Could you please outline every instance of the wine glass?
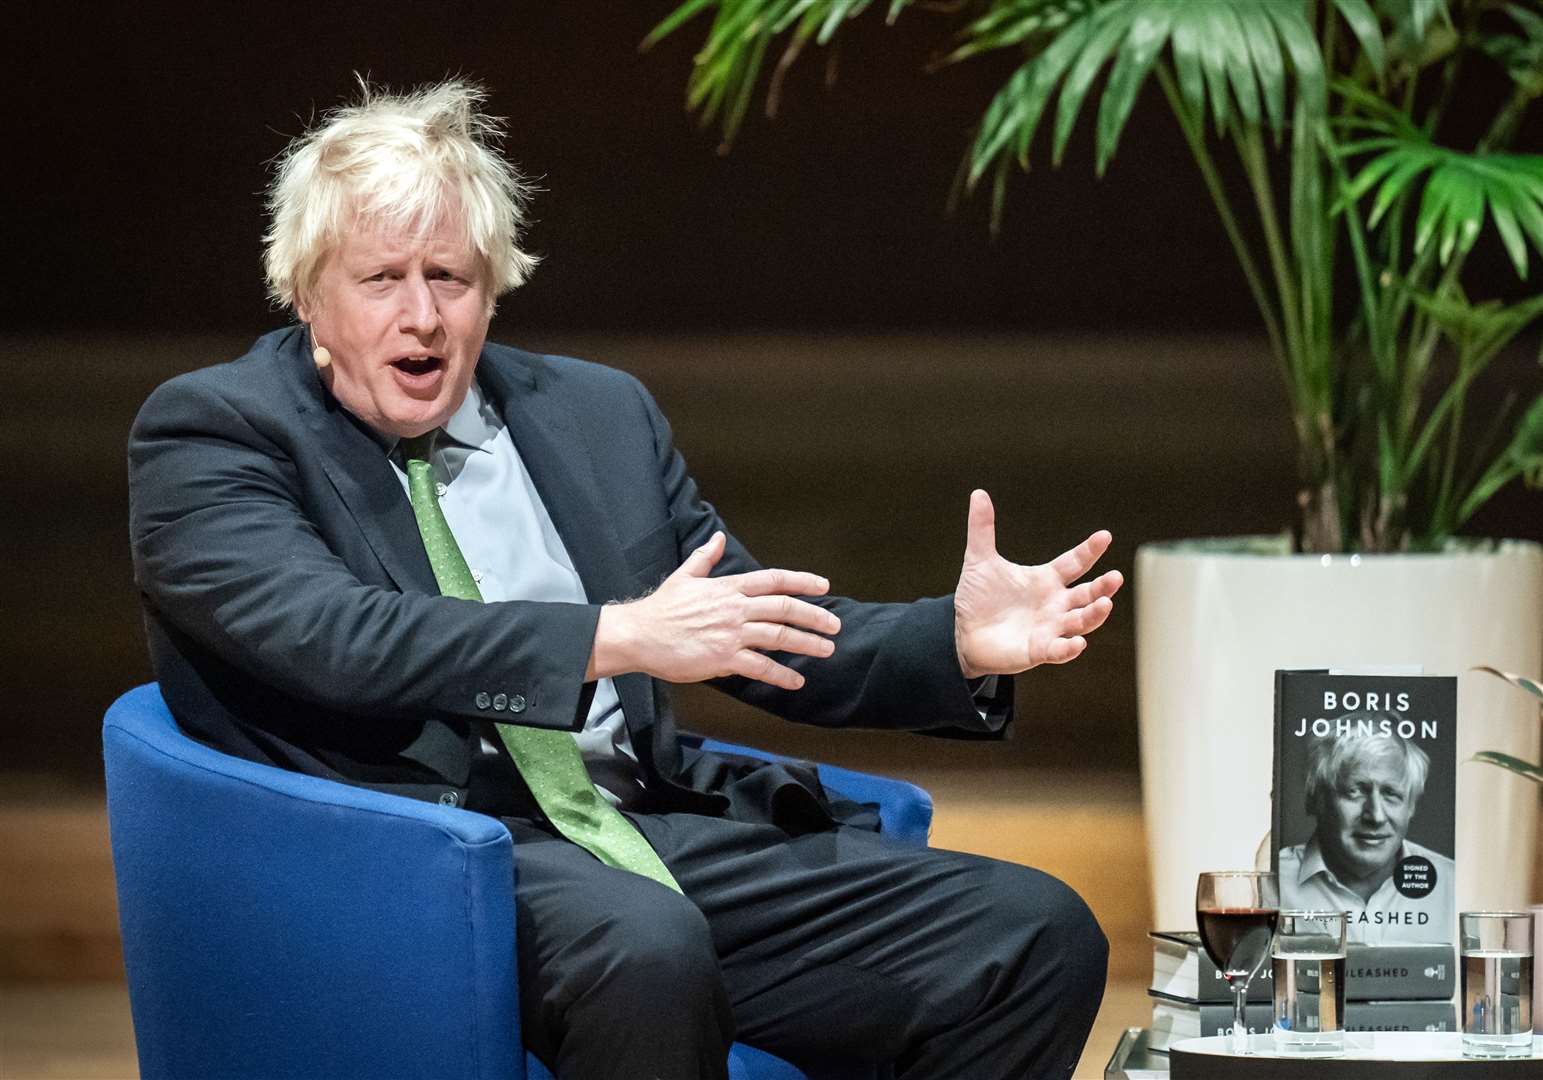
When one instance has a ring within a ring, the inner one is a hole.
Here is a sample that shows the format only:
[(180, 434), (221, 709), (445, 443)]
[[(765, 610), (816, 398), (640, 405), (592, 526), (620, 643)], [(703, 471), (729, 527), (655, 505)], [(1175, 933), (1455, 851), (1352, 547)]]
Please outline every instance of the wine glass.
[(1206, 953), (1227, 981), (1233, 996), (1234, 1020), (1231, 1049), (1234, 1054), (1248, 1054), (1245, 1006), (1248, 984), (1265, 962), (1279, 917), (1279, 897), (1277, 877), (1273, 873), (1253, 871), (1202, 872), (1197, 883), (1196, 911), (1199, 934)]

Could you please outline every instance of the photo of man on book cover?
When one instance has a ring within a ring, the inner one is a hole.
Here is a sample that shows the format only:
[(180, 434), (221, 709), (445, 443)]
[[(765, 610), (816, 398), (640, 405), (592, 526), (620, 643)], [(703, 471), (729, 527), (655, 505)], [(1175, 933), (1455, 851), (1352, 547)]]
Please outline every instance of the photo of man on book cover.
[(1282, 671), (1278, 707), (1275, 841), (1282, 907), (1347, 911), (1349, 941), (1375, 945), (1399, 942), (1450, 942), (1454, 934), (1455, 680), (1417, 677), (1387, 678)]

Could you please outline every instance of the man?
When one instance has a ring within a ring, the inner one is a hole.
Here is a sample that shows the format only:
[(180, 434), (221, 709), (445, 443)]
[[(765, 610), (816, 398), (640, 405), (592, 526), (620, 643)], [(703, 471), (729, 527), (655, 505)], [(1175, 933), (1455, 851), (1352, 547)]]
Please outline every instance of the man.
[(1084, 904), (1062, 884), (1031, 870), (949, 852), (900, 849), (872, 831), (863, 808), (828, 798), (808, 766), (738, 761), (684, 749), (676, 739), (665, 683), (708, 681), (744, 700), (805, 723), (1000, 734), (1011, 713), (1011, 674), (1076, 657), (1111, 610), (1118, 572), (1076, 585), (1110, 543), (1102, 531), (1046, 566), (1016, 566), (996, 554), (990, 499), (972, 494), (965, 562), (955, 596), (882, 606), (826, 596), (828, 582), (812, 573), (760, 568), (700, 497), (655, 405), (637, 381), (617, 371), (486, 343), (495, 297), (519, 284), (534, 264), (516, 245), (523, 193), (472, 87), (454, 81), (404, 96), (370, 93), (293, 143), (270, 191), (267, 279), (302, 324), (263, 337), (242, 360), (174, 379), (151, 395), (130, 434), (131, 531), (153, 662), (174, 715), (188, 732), (225, 751), (292, 769), (498, 816), (515, 837), (522, 1022), (527, 1045), (565, 1079), (722, 1077), (734, 1037), (791, 1058), (840, 1054), (894, 1063), (898, 1077), (1069, 1076), (1101, 996), (1107, 945)]
[[(1352, 734), (1320, 740), (1310, 749), (1304, 799), (1308, 813), (1316, 820), (1310, 841), (1281, 850), (1279, 873), (1283, 907), (1345, 910), (1349, 915), (1348, 940), (1369, 944), (1403, 941), (1451, 941), (1453, 926), (1454, 861), (1407, 838), (1429, 771), (1429, 757), (1421, 748), (1397, 734)], [(1362, 720), (1371, 720), (1370, 731), (1386, 717), (1369, 713), (1347, 717), (1354, 727)], [(1402, 878), (1406, 866), (1415, 873), (1408, 881)]]

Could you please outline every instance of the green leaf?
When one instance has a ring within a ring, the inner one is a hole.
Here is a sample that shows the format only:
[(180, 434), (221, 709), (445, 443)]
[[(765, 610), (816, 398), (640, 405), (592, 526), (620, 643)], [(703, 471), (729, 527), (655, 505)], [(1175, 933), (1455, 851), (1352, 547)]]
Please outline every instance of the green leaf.
[(1059, 97), (1052, 152), (1052, 164), (1059, 166), (1077, 116), (1097, 73), (1129, 30), (1138, 9), (1131, 0), (1115, 0), (1098, 10), (1091, 20), (1094, 29), (1079, 57), (1066, 76)]
[(1512, 200), (1518, 196), (1503, 186), (1497, 186), (1489, 192), (1490, 210), (1503, 243), (1519, 276), (1525, 280), (1527, 274), (1527, 244), (1512, 208)]
[(1523, 36), (1493, 33), (1481, 37), (1479, 47), (1504, 68), (1513, 80), (1532, 96), (1543, 95), (1543, 14), (1530, 11), (1518, 4), (1508, 4), (1503, 8), (1523, 32)]
[(1238, 17), (1236, 5), (1216, 5), (1211, 9), (1213, 26), (1216, 32), (1211, 51), (1220, 53), (1222, 64), (1232, 88), (1240, 114), (1249, 126), (1258, 126), (1260, 119), (1259, 92), (1245, 30)]
[[(1367, 221), (1374, 228), (1393, 204), (1412, 191), (1423, 174), (1426, 182), (1416, 222), (1414, 251), (1421, 255), (1434, 241), (1440, 261), (1445, 265), (1454, 255), (1470, 250), (1482, 233), (1487, 205), (1498, 235), (1518, 276), (1525, 279), (1528, 271), (1527, 243), (1543, 255), (1543, 155), (1463, 153), (1434, 145), (1419, 132), (1349, 144), (1357, 150), (1385, 147), (1363, 164), (1344, 190), (1343, 198), (1358, 200), (1377, 187), (1377, 195)], [(1342, 146), (1338, 153), (1345, 157), (1351, 152)]]
[[(1434, 162), (1434, 156), (1414, 153), (1404, 155), (1390, 154), (1376, 161), (1389, 161), (1394, 167), (1381, 186), (1368, 219), (1369, 227), (1375, 227), (1396, 200), (1408, 190), (1414, 177), (1429, 168)], [(1367, 172), (1371, 171), (1372, 166), (1368, 166)]]
[(1285, 67), (1273, 23), (1267, 14), (1256, 5), (1244, 3), (1236, 9), (1255, 72), (1262, 90), (1264, 107), (1273, 132), (1279, 138), (1285, 122)]
[(1162, 48), (1166, 44), (1172, 27), (1175, 10), (1171, 5), (1143, 5), (1137, 11), (1108, 81), (1100, 106), (1097, 123), (1097, 174), (1102, 176), (1116, 151), (1121, 134), (1143, 83)]
[(1379, 80), (1385, 77), (1386, 59), (1382, 34), (1376, 15), (1366, 0), (1334, 0), (1335, 6), (1361, 44), (1362, 49)]
[(1471, 760), (1494, 765), (1521, 776), (1535, 783), (1543, 784), (1543, 767), (1510, 755), (1493, 751), (1480, 751), (1475, 754)]
[(1418, 68), (1443, 57), (1455, 45), (1455, 36), (1446, 0), (1378, 0), (1376, 8), (1391, 24), (1392, 32), (1386, 40), (1390, 57)]
[(969, 184), (973, 187), (1009, 142), (1014, 142), (1020, 147), (1019, 158), (1024, 159), (1049, 98), (1061, 76), (1087, 42), (1096, 27), (1091, 18), (1083, 18), (1062, 32), (1048, 48), (1020, 68), (991, 102), (970, 154)]
[(1203, 122), (1206, 107), (1205, 76), (1200, 59), (1202, 30), (1195, 17), (1193, 5), (1185, 4), (1176, 11), (1171, 34), (1171, 46), (1181, 95), (1190, 111), (1199, 122)]
[(1486, 673), (1501, 679), (1510, 684), (1539, 699), (1540, 705), (1543, 705), (1543, 683), (1528, 677), (1508, 672), (1486, 665), (1478, 665), (1470, 670)]
[(1048, 39), (1088, 16), (1096, 6), (1093, 0), (1006, 0), (966, 27), (959, 35), (963, 42), (940, 63), (954, 63), (986, 51), (1023, 46), (1030, 49), (1037, 39), (1040, 47), (1048, 47)]
[(1231, 16), (1231, 7), (1224, 4), (1186, 5), (1188, 16), (1194, 22), (1201, 66), (1210, 101), (1213, 120), (1218, 131), (1227, 131), (1231, 104), (1228, 88), (1228, 53), (1222, 41), (1224, 21)]
[(657, 24), (644, 39), (640, 47), (646, 50), (678, 29), (706, 9), (718, 3), (722, 0), (687, 0)]
[(1323, 60), (1315, 37), (1301, 5), (1282, 5), (1269, 2), (1264, 8), (1273, 21), (1291, 59), (1296, 79), (1297, 94), (1312, 115), (1322, 115), (1327, 109), (1327, 85)]

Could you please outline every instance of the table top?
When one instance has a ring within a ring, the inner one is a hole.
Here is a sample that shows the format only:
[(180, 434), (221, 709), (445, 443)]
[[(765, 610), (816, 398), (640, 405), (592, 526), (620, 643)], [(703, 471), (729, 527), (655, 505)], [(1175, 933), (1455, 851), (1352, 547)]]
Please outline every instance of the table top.
[(1345, 1053), (1330, 1057), (1279, 1053), (1270, 1033), (1249, 1036), (1249, 1056), (1232, 1055), (1229, 1035), (1179, 1040), (1169, 1048), (1173, 1080), (1219, 1076), (1302, 1076), (1317, 1080), (1339, 1077), (1369, 1078), (1386, 1076), (1407, 1080), (1452, 1076), (1467, 1080), (1480, 1080), (1491, 1075), (1501, 1077), (1543, 1077), (1543, 1036), (1534, 1036), (1531, 1058), (1495, 1059), (1464, 1058), (1459, 1033), (1399, 1032), (1347, 1033)]

